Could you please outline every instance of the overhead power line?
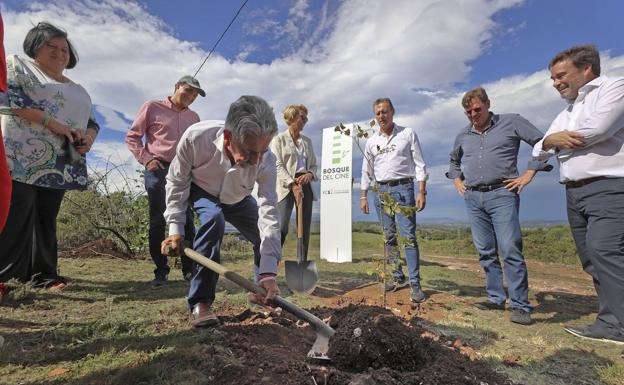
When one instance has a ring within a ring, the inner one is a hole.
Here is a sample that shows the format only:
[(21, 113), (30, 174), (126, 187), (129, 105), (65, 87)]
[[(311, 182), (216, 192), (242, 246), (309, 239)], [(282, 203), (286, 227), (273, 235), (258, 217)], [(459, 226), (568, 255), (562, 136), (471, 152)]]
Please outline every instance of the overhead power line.
[(228, 25), (218, 39), (214, 45), (209, 52), (209, 53), (203, 61), (193, 76), (195, 78), (197, 74), (209, 58), (231, 26), (237, 18), (242, 10), (245, 6), (249, 0), (245, 0), (240, 7)]

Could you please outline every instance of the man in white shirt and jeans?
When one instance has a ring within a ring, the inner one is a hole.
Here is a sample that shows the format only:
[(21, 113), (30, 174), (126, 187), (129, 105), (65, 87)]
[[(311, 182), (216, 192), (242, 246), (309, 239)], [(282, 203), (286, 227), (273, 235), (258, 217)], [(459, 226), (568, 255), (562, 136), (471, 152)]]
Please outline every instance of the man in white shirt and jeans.
[[(399, 126), (393, 122), (394, 108), (389, 98), (379, 98), (373, 104), (373, 110), (380, 129), (366, 143), (362, 167), (361, 190), (361, 209), (365, 214), (369, 213), (367, 190), (375, 184), (377, 191), (374, 197), (374, 204), (384, 232), (388, 262), (393, 268), (393, 281), (386, 285), (386, 290), (393, 291), (411, 285), (411, 301), (419, 303), (427, 299), (420, 286), (419, 261), (419, 251), (416, 236), (416, 211), (424, 210), (426, 202), (426, 184), (427, 176), (426, 167), (416, 132), (411, 128)], [(405, 257), (407, 264), (409, 281), (404, 275), (398, 249), (397, 224), (401, 237), (405, 238)], [(408, 209), (392, 213), (385, 212), (380, 197), (387, 193), (400, 207)], [(418, 195), (414, 194), (414, 179), (418, 182), (419, 188)]]
[[(267, 297), (255, 296), (253, 302), (267, 304), (280, 291), (276, 283), (277, 266), (281, 256), (280, 231), (277, 208), (275, 155), (269, 151), (270, 142), (278, 130), (273, 110), (266, 101), (256, 96), (242, 96), (230, 106), (225, 123), (217, 121), (203, 121), (190, 126), (181, 138), (167, 176), (166, 193), (167, 208), (165, 212), (165, 218), (169, 226), (169, 236), (162, 243), (163, 253), (168, 245), (176, 252), (183, 237), (187, 206), (191, 206), (199, 218), (199, 226), (196, 231), (193, 247), (196, 251), (215, 261), (220, 263), (220, 249), (226, 221), (239, 230), (253, 245), (256, 282), (267, 290)], [(210, 308), (214, 300), (218, 275), (205, 267), (199, 266), (191, 281), (188, 302), (191, 312), (191, 324), (196, 327), (216, 325), (220, 322)], [(257, 202), (251, 195), (255, 183), (258, 183)]]
[(624, 83), (624, 78), (612, 78), (600, 75), (600, 54), (594, 46), (576, 46), (557, 54), (549, 64), (553, 85), (568, 105), (554, 120), (542, 140), (534, 146), (533, 155), (541, 159), (555, 154), (560, 164), (560, 182), (566, 186), (567, 213), (572, 232), (583, 269), (592, 276), (599, 301), (598, 315), (594, 323), (583, 327), (566, 326), (565, 330), (573, 335), (586, 338), (624, 344)]

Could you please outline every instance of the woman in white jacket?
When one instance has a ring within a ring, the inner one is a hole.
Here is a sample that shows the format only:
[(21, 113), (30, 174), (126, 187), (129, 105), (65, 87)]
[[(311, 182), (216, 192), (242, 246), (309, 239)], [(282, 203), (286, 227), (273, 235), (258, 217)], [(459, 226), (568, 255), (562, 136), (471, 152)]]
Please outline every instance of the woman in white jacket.
[(306, 261), (308, 251), (313, 202), (316, 198), (310, 182), (318, 179), (316, 175), (317, 163), (311, 140), (300, 133), (307, 122), (307, 108), (301, 104), (293, 104), (286, 107), (283, 113), (284, 118), (288, 126), (287, 130), (277, 135), (272, 141), (271, 148), (277, 159), (276, 161), (277, 177), (276, 188), (278, 196), (278, 209), (280, 213), (281, 239), (282, 247), (288, 233), (291, 214), (295, 203), (302, 204), (302, 212), (304, 257)]

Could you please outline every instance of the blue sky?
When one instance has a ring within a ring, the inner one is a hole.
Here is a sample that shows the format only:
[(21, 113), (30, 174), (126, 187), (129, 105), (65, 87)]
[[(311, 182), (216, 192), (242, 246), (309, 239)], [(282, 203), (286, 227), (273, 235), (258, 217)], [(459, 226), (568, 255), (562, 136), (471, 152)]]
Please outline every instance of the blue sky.
[[(467, 122), (459, 105), (462, 93), (483, 84), (492, 99), (492, 111), (500, 113), (514, 112), (522, 114), (544, 132), (564, 104), (550, 85), (546, 64), (554, 54), (575, 44), (595, 43), (603, 54), (604, 74), (624, 77), (624, 45), (620, 18), (624, 11), (624, 2), (613, 0), (590, 2), (575, 0), (449, 0), (393, 1), (362, 0), (342, 1), (330, 0), (250, 0), (198, 77), (208, 95), (192, 104), (202, 119), (224, 119), (229, 103), (242, 94), (258, 94), (273, 104), (281, 129), (286, 129), (280, 113), (289, 102), (307, 104), (310, 119), (304, 133), (312, 138), (319, 156), (321, 152), (321, 129), (339, 123), (364, 122), (372, 117), (370, 102), (380, 96), (392, 97), (396, 109), (395, 122), (416, 128), (430, 172), (428, 203), (419, 220), (446, 219), (466, 220), (463, 203), (444, 176), (454, 135)], [(85, 86), (90, 94), (103, 129), (89, 159), (94, 168), (103, 168), (108, 160), (132, 174), (138, 166), (123, 145), (123, 137), (139, 106), (147, 99), (166, 97), (179, 76), (194, 72), (239, 7), (240, 1), (169, 1), (73, 0), (48, 2), (5, 0), (1, 4), (5, 27), (5, 43), (8, 53), (20, 53), (25, 32), (36, 22), (46, 19), (66, 29), (80, 54), (81, 62), (66, 75)], [(522, 194), (521, 215), (522, 220), (565, 220), (564, 194), (556, 170), (538, 176)], [(359, 199), (353, 199), (354, 220), (376, 219), (359, 213)], [(531, 149), (522, 147), (519, 168), (523, 173)], [(361, 157), (355, 156), (354, 166), (358, 180)]]

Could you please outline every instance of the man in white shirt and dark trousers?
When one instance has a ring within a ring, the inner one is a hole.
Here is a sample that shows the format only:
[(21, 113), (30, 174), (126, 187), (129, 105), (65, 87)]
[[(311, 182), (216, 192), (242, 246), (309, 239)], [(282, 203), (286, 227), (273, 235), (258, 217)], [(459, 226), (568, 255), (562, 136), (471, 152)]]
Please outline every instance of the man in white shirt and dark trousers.
[[(379, 128), (366, 143), (362, 167), (361, 190), (361, 209), (365, 214), (369, 213), (367, 190), (371, 187), (376, 187), (377, 191), (374, 195), (374, 204), (384, 232), (388, 262), (392, 269), (393, 280), (386, 285), (386, 291), (393, 291), (411, 285), (411, 301), (419, 303), (427, 299), (421, 288), (419, 269), (419, 251), (416, 236), (416, 211), (424, 210), (426, 202), (426, 181), (428, 176), (420, 145), (415, 130), (397, 125), (393, 122), (394, 108), (389, 98), (379, 98), (373, 104), (373, 109)], [(391, 213), (384, 210), (380, 197), (387, 193), (400, 207), (408, 209)], [(405, 238), (405, 255), (408, 271), (408, 279), (404, 276), (398, 247), (397, 224), (401, 238)], [(419, 191), (415, 195), (414, 180), (418, 181)]]
[[(225, 123), (214, 121), (203, 121), (190, 126), (182, 136), (167, 176), (167, 206), (165, 218), (169, 226), (169, 236), (162, 243), (163, 253), (169, 244), (176, 252), (183, 237), (187, 206), (191, 206), (199, 218), (193, 249), (211, 259), (220, 263), (220, 249), (226, 221), (233, 225), (253, 246), (256, 281), (268, 291), (266, 297), (255, 296), (252, 301), (267, 304), (279, 291), (276, 281), (277, 266), (281, 256), (280, 231), (277, 208), (275, 156), (269, 150), (270, 143), (277, 131), (277, 125), (273, 111), (266, 101), (256, 96), (242, 96), (230, 106)], [(216, 325), (220, 322), (210, 308), (214, 300), (218, 275), (207, 268), (199, 266), (191, 281), (188, 302), (191, 312), (191, 324), (196, 327)], [(257, 201), (251, 195), (255, 183), (258, 184)]]
[(594, 323), (586, 326), (566, 326), (564, 330), (576, 336), (624, 344), (624, 78), (612, 78), (600, 75), (600, 54), (594, 46), (576, 46), (557, 54), (549, 64), (553, 85), (569, 105), (554, 119), (543, 140), (534, 145), (533, 156), (541, 158), (556, 155), (560, 168), (560, 183), (565, 184), (568, 219), (583, 269), (592, 276), (599, 301), (598, 315)]

